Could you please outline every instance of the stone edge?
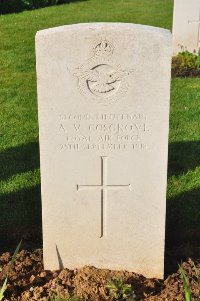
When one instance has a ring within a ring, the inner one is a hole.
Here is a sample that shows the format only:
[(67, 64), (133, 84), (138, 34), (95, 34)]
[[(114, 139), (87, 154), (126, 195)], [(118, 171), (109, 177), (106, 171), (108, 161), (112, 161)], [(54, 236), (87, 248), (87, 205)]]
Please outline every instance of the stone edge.
[(68, 25), (66, 25), (50, 28), (38, 31), (36, 34), (36, 39), (42, 36), (65, 32), (67, 30), (71, 31), (75, 30), (98, 29), (107, 29), (103, 27), (112, 28), (116, 28), (120, 26), (121, 29), (125, 28), (128, 29), (141, 29), (159, 33), (164, 35), (168, 35), (171, 36), (171, 34), (170, 30), (158, 27), (151, 26), (138, 24), (128, 23), (121, 23), (115, 22), (117, 23), (109, 22), (97, 22), (93, 23), (80, 23)]

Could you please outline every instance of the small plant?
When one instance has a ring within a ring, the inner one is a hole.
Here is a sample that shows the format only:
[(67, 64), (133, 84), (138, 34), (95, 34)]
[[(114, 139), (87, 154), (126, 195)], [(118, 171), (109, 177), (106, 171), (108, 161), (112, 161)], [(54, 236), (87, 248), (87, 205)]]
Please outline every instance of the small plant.
[(199, 295), (198, 299), (200, 300), (200, 273), (199, 268), (198, 270), (194, 262), (192, 260), (192, 269), (195, 274), (195, 276), (197, 280), (199, 291)]
[(189, 301), (193, 300), (191, 298), (191, 291), (188, 278), (186, 275), (185, 271), (182, 266), (179, 265), (179, 269), (181, 276), (181, 277), (183, 281), (184, 289), (185, 297), (185, 301)]
[(4, 281), (3, 285), (0, 290), (0, 301), (3, 300), (5, 291), (6, 291), (8, 279), (9, 277), (9, 273), (11, 268), (15, 261), (17, 255), (21, 246), (22, 241), (20, 241), (20, 242), (15, 250), (10, 262), (9, 262), (6, 274), (6, 277)]
[[(53, 284), (52, 282), (51, 288), (53, 289), (52, 294), (52, 295), (48, 297), (47, 301), (81, 301), (81, 299), (75, 296), (70, 296), (69, 292), (63, 288), (60, 287), (58, 282), (56, 280)], [(55, 272), (54, 275), (56, 277), (58, 276), (57, 272)]]
[(109, 281), (106, 287), (108, 290), (110, 298), (111, 297), (115, 299), (115, 300), (128, 301), (135, 300), (135, 296), (136, 297), (132, 288), (130, 284), (125, 284), (122, 279), (113, 279)]
[(54, 295), (47, 300), (49, 301), (66, 301), (70, 299), (67, 299), (60, 295)]
[(67, 299), (60, 295), (55, 295), (57, 294), (53, 295), (52, 297), (49, 297), (48, 301), (66, 301)]
[(199, 48), (198, 54), (196, 58), (196, 63), (195, 64), (197, 68), (200, 68), (200, 50)]
[(199, 49), (198, 53), (192, 53), (188, 51), (184, 51), (177, 54), (179, 55), (174, 56), (172, 59), (172, 76), (177, 77), (199, 76), (200, 76), (200, 51)]

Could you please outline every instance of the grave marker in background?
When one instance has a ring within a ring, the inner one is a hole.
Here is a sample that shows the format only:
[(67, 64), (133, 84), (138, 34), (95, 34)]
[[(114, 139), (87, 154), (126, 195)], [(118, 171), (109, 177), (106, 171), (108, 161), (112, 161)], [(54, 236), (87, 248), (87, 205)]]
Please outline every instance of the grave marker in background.
[(200, 48), (200, 0), (174, 0), (174, 5), (173, 28), (173, 53), (174, 55), (180, 52), (187, 50), (191, 52), (197, 52)]
[(123, 269), (140, 273), (150, 277), (163, 277), (164, 260), (165, 212), (169, 110), (171, 60), (171, 34), (166, 30), (141, 25), (108, 23), (92, 23), (66, 26), (44, 30), (37, 33), (36, 41), (38, 94), (39, 114), (41, 171), (43, 220), (44, 259), (45, 269), (56, 269), (60, 267), (77, 268), (86, 265), (119, 270)]

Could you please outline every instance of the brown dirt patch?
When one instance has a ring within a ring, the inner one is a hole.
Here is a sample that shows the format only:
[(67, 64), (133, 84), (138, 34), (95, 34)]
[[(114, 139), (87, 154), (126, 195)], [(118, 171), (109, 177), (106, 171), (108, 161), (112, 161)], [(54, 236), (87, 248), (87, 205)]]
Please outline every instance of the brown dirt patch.
[[(101, 301), (111, 301), (112, 299), (108, 294), (106, 287), (109, 279), (116, 278), (122, 278), (125, 283), (131, 284), (136, 296), (136, 300), (157, 301), (163, 300), (170, 301), (184, 301), (183, 284), (179, 272), (170, 275), (166, 280), (152, 279), (148, 279), (141, 275), (124, 271), (120, 271), (102, 270), (87, 266), (80, 269), (72, 270), (66, 269), (54, 272), (43, 270), (42, 251), (38, 250), (31, 252), (23, 249), (17, 256), (15, 264), (11, 269), (5, 299), (7, 301), (18, 300), (23, 301), (28, 300), (32, 301), (35, 300), (46, 301), (48, 297), (58, 291), (64, 294), (76, 295), (86, 300)], [(198, 300), (199, 290), (191, 266), (191, 260), (187, 260), (183, 265), (189, 276), (193, 296), (193, 300)], [(11, 259), (11, 254), (8, 251), (0, 256), (0, 266), (2, 270), (0, 274), (0, 286), (2, 286), (5, 277), (8, 264)], [(196, 266), (200, 269), (200, 264)]]

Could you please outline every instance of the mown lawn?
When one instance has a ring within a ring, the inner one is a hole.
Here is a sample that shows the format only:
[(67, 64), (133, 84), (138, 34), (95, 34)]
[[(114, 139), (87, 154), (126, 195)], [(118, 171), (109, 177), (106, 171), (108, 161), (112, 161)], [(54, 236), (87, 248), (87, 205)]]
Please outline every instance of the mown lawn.
[(184, 242), (188, 242), (193, 244), (198, 245), (200, 237), (200, 152), (200, 79), (173, 79), (171, 89), (171, 103), (170, 126), (169, 149), (168, 178), (167, 220), (166, 222), (167, 228), (167, 242), (174, 244), (179, 244)]
[[(4, 241), (6, 237), (18, 239), (25, 236), (29, 239), (34, 239), (34, 243), (41, 243), (41, 215), (40, 192), (39, 156), (36, 87), (34, 37), (36, 32), (42, 29), (67, 24), (86, 22), (97, 22), (101, 21), (139, 23), (171, 29), (173, 0), (82, 0), (63, 5), (15, 14), (5, 15), (0, 16), (0, 140), (0, 241)], [(167, 241), (176, 240), (182, 242), (187, 239), (187, 232), (192, 239), (191, 231), (199, 234), (200, 210), (200, 84), (200, 79), (176, 79), (172, 81), (170, 131), (168, 196), (167, 207)]]

